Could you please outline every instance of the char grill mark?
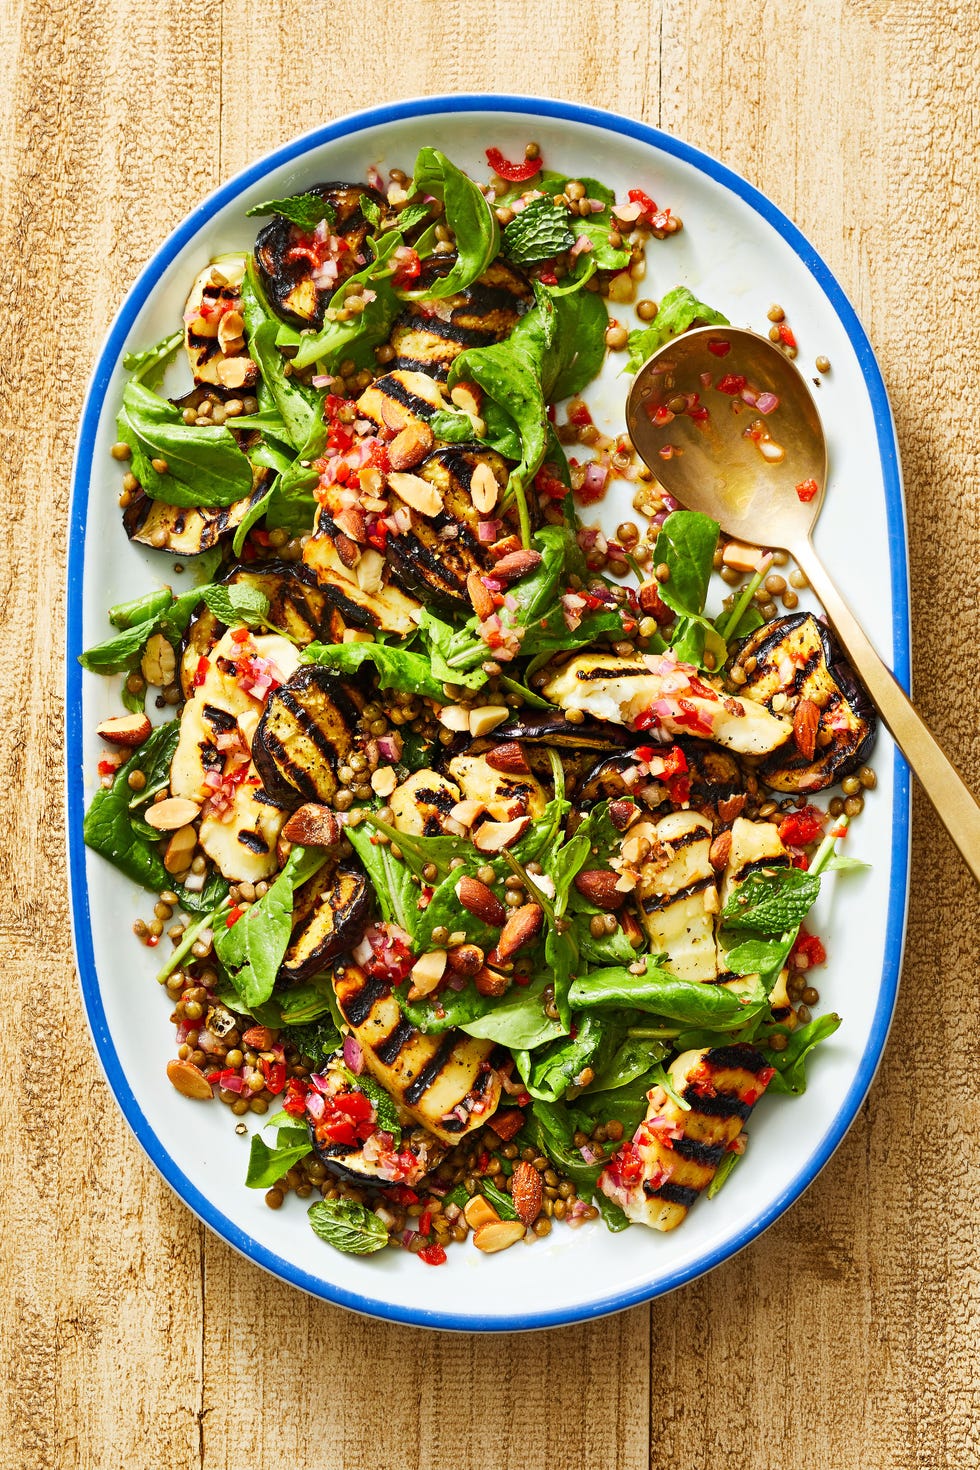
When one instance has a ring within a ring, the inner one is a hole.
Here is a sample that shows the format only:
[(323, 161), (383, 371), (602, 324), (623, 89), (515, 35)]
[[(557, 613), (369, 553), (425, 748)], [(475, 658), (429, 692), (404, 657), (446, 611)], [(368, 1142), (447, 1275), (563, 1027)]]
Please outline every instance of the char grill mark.
[(416, 1034), (414, 1026), (403, 1016), (395, 1026), (381, 1042), (375, 1044), (375, 1051), (382, 1064), (391, 1067), (405, 1046), (412, 1038)]
[(745, 1120), (751, 1115), (752, 1105), (744, 1102), (732, 1093), (718, 1093), (713, 1096), (707, 1095), (699, 1090), (694, 1084), (685, 1089), (683, 1096), (685, 1101), (691, 1105), (691, 1113), (714, 1118), (738, 1118)]
[(446, 1033), (433, 1056), (419, 1074), (411, 1083), (405, 1091), (405, 1102), (414, 1107), (434, 1083), (448, 1063), (460, 1033), (454, 1029)]
[[(659, 895), (653, 895), (642, 901), (642, 907), (647, 914), (664, 911), (676, 903), (680, 903), (697, 893), (714, 886), (716, 875), (712, 874), (676, 892)], [(702, 841), (703, 834), (699, 834)]]
[(269, 845), (259, 833), (252, 831), (244, 830), (239, 832), (238, 839), (239, 843), (257, 855), (262, 855), (269, 852)]
[(644, 1191), (649, 1198), (656, 1198), (688, 1208), (695, 1203), (702, 1191), (696, 1188), (672, 1183), (668, 1181), (657, 1187), (650, 1187), (649, 1182), (644, 1182)]
[(712, 1048), (705, 1060), (705, 1066), (711, 1070), (726, 1069), (740, 1069), (757, 1076), (762, 1072), (768, 1070), (768, 1064), (765, 1058), (757, 1048), (744, 1043), (736, 1043)]
[(673, 1149), (680, 1157), (702, 1166), (717, 1169), (726, 1151), (725, 1145), (720, 1143), (712, 1144), (692, 1138), (683, 1137), (672, 1142)]
[(359, 988), (338, 1001), (347, 1023), (356, 1028), (362, 1026), (367, 1019), (374, 1005), (388, 993), (389, 987), (382, 978), (365, 975)]

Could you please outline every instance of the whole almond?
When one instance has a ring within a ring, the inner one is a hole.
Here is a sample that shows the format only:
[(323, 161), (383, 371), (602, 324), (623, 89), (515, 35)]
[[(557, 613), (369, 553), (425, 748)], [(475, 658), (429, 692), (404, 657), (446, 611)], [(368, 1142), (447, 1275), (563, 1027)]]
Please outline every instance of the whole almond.
[(177, 1091), (186, 1097), (201, 1100), (211, 1099), (213, 1095), (211, 1085), (199, 1068), (187, 1061), (175, 1059), (169, 1062), (166, 1069), (168, 1078)]
[(632, 799), (619, 799), (610, 801), (608, 809), (610, 820), (618, 831), (625, 831), (633, 820), (639, 813), (639, 806)]
[(729, 829), (718, 834), (711, 843), (709, 854), (709, 860), (712, 868), (717, 872), (723, 871), (728, 861), (732, 844), (732, 834)]
[(399, 471), (412, 469), (422, 461), (432, 448), (434, 441), (433, 433), (428, 424), (420, 420), (411, 422), (400, 431), (388, 447), (389, 462), (393, 470)]
[(478, 974), (484, 964), (484, 952), (478, 945), (470, 943), (463, 943), (450, 949), (447, 957), (449, 969), (455, 974), (469, 977)]
[(495, 610), (495, 604), (493, 594), (485, 585), (481, 576), (476, 572), (472, 572), (467, 575), (466, 583), (467, 593), (477, 618), (482, 621), (491, 616)]
[(523, 749), (517, 741), (509, 741), (494, 748), (484, 756), (485, 763), (496, 771), (507, 774), (531, 775), (531, 769)]
[(360, 558), (361, 553), (356, 543), (340, 530), (334, 538), (334, 544), (339, 558), (343, 565), (349, 569), (354, 567)]
[(510, 552), (498, 560), (493, 569), (493, 576), (511, 582), (517, 580), (536, 568), (543, 561), (540, 552), (528, 549), (522, 549)]
[(608, 869), (580, 871), (574, 878), (574, 887), (588, 902), (605, 911), (611, 912), (620, 907), (623, 901), (623, 894), (616, 889), (618, 874)]
[(820, 718), (820, 711), (817, 705), (811, 700), (805, 698), (799, 700), (794, 713), (793, 722), (793, 737), (798, 749), (805, 759), (812, 760), (814, 755)]
[(147, 823), (158, 831), (175, 831), (192, 822), (199, 814), (200, 809), (197, 804), (185, 798), (170, 797), (148, 807), (144, 814)]
[(140, 745), (148, 738), (152, 728), (150, 721), (145, 714), (134, 713), (110, 718), (99, 723), (97, 727), (97, 734), (108, 743), (132, 748)]
[(314, 803), (307, 803), (297, 809), (281, 830), (288, 841), (306, 847), (331, 848), (340, 841), (341, 828), (336, 816), (329, 807)]
[(367, 538), (367, 521), (362, 511), (357, 507), (349, 507), (334, 515), (334, 523), (341, 531), (353, 541), (359, 543), (365, 542)]
[(491, 927), (501, 927), (505, 923), (507, 912), (503, 904), (486, 884), (474, 877), (464, 875), (456, 885), (456, 895), (462, 907)]
[(474, 978), (474, 986), (478, 994), (487, 997), (498, 998), (507, 992), (512, 981), (509, 976), (501, 974), (485, 965), (477, 973)]
[(506, 962), (524, 946), (537, 936), (543, 925), (543, 911), (537, 903), (529, 903), (512, 910), (508, 915), (496, 945), (493, 958), (499, 962)]
[(485, 1253), (495, 1253), (508, 1248), (524, 1238), (525, 1226), (521, 1220), (499, 1220), (484, 1225), (476, 1230), (473, 1238), (475, 1246)]
[(530, 1162), (522, 1160), (515, 1164), (511, 1180), (511, 1192), (514, 1206), (522, 1223), (527, 1227), (532, 1226), (539, 1215), (542, 1207), (543, 1192), (541, 1175)]

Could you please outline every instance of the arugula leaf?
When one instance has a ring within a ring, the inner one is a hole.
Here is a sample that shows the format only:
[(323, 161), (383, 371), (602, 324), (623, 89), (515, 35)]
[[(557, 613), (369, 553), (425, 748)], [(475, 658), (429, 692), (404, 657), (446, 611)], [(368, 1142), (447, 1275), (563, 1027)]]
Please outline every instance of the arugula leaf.
[(767, 1090), (773, 1094), (801, 1095), (806, 1089), (806, 1059), (816, 1046), (831, 1036), (841, 1024), (841, 1018), (833, 1012), (815, 1018), (791, 1032), (782, 1027), (774, 1028), (787, 1037), (787, 1046), (781, 1053), (767, 1048), (765, 1053), (768, 1062), (776, 1068), (776, 1075), (771, 1079)]
[(387, 644), (358, 642), (339, 645), (312, 643), (301, 652), (302, 661), (316, 663), (342, 673), (356, 673), (365, 663), (374, 665), (380, 689), (391, 688), (431, 698), (442, 704), (445, 700), (442, 683), (433, 678), (428, 661), (420, 654)]
[(257, 588), (243, 582), (228, 584), (218, 584), (202, 589), (203, 600), (219, 621), (228, 627), (242, 622), (250, 628), (266, 626), (270, 608), (269, 599)]
[(308, 1215), (312, 1229), (317, 1236), (344, 1253), (363, 1255), (374, 1253), (388, 1244), (388, 1231), (383, 1221), (365, 1206), (343, 1197), (331, 1200), (320, 1200), (309, 1208)]
[(323, 850), (294, 847), (280, 873), (264, 897), (254, 904), (229, 928), (217, 928), (214, 939), (214, 948), (234, 987), (248, 1007), (260, 1005), (270, 997), (291, 936), (294, 892), (320, 869), (327, 859)]
[(178, 331), (170, 334), (149, 348), (140, 351), (124, 353), (123, 367), (133, 375), (134, 381), (143, 382), (149, 379), (156, 381), (169, 361), (183, 344), (183, 331)]
[(258, 1132), (252, 1136), (246, 1178), (246, 1187), (256, 1189), (269, 1189), (297, 1163), (314, 1151), (309, 1133), (305, 1126), (297, 1127), (283, 1126), (279, 1128), (275, 1147), (269, 1147)]
[(307, 232), (314, 231), (322, 221), (332, 227), (336, 221), (336, 210), (331, 202), (312, 192), (305, 192), (283, 199), (266, 201), (255, 205), (246, 211), (247, 217), (278, 215)]
[(441, 299), (464, 290), (482, 275), (498, 253), (500, 237), (495, 211), (474, 182), (437, 149), (423, 146), (416, 158), (413, 180), (415, 191), (442, 200), (445, 211), (445, 222), (455, 235), (456, 260), (450, 271), (420, 292), (408, 294)]
[(147, 788), (152, 788), (161, 773), (168, 774), (179, 736), (179, 721), (173, 720), (157, 728), (120, 768), (111, 786), (97, 791), (83, 820), (83, 839), (87, 846), (109, 860), (129, 877), (154, 893), (169, 886), (170, 878), (157, 851), (158, 833), (149, 838), (135, 826), (131, 806), (133, 792), (128, 783), (129, 776), (137, 770), (146, 775)]
[[(371, 262), (346, 280), (332, 296), (325, 323), (318, 331), (297, 333), (293, 328), (281, 326), (277, 336), (278, 345), (295, 345), (297, 349), (293, 362), (294, 368), (301, 369), (313, 363), (322, 363), (325, 371), (333, 372), (340, 361), (350, 358), (359, 367), (374, 366), (374, 348), (386, 341), (395, 319), (402, 309), (402, 302), (392, 287), (390, 256), (404, 242), (400, 231), (393, 229), (379, 239), (367, 242), (376, 255)], [(343, 320), (331, 320), (328, 313), (341, 310), (352, 284), (365, 286), (375, 294), (362, 312)]]
[(662, 297), (656, 318), (649, 326), (629, 333), (629, 346), (630, 356), (626, 371), (636, 372), (646, 359), (670, 338), (683, 333), (696, 325), (728, 325), (728, 319), (724, 315), (696, 299), (688, 288), (678, 285)]
[(785, 868), (762, 872), (753, 872), (728, 900), (721, 914), (722, 924), (770, 935), (782, 935), (802, 922), (818, 895), (820, 886), (820, 875), (794, 868)]
[(502, 238), (502, 251), (515, 265), (524, 266), (548, 259), (571, 248), (575, 241), (575, 236), (569, 224), (569, 214), (566, 208), (555, 205), (551, 197), (544, 196), (534, 200), (505, 227)]
[(767, 995), (761, 985), (746, 1001), (719, 987), (681, 979), (659, 964), (657, 957), (646, 957), (643, 972), (634, 976), (628, 968), (617, 967), (594, 971), (573, 981), (570, 990), (570, 1004), (575, 1011), (608, 1006), (627, 1007), (669, 1018), (685, 1025), (725, 1031), (741, 1027), (754, 1018), (767, 1004)]
[[(202, 428), (184, 423), (180, 410), (135, 379), (126, 384), (117, 425), (121, 438), (129, 444), (134, 457), (133, 471), (147, 496), (183, 507), (225, 507), (250, 495), (253, 481), (251, 465), (228, 428), (220, 425)], [(160, 473), (152, 467), (152, 459), (165, 460), (168, 472)]]

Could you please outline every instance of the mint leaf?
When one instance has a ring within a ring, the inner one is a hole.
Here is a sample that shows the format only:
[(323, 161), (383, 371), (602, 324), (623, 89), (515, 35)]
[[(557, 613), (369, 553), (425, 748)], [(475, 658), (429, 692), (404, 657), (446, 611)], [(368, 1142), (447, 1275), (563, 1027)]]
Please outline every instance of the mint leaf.
[(254, 206), (246, 212), (248, 217), (277, 215), (306, 231), (313, 231), (323, 221), (332, 226), (336, 221), (336, 211), (333, 205), (318, 194), (307, 192), (283, 199), (267, 201)]
[(269, 599), (260, 590), (245, 583), (225, 585), (220, 584), (205, 588), (203, 592), (203, 599), (210, 610), (220, 622), (228, 626), (243, 623), (252, 628), (265, 625), (270, 611)]
[(506, 226), (503, 232), (503, 251), (512, 263), (521, 266), (543, 261), (571, 248), (576, 238), (570, 227), (568, 211), (554, 204), (550, 197), (542, 197), (533, 201)]
[(784, 868), (765, 873), (753, 873), (729, 899), (721, 915), (723, 924), (775, 936), (784, 935), (802, 922), (819, 893), (820, 883), (819, 875), (793, 868)]
[(364, 1206), (343, 1198), (332, 1200), (321, 1200), (309, 1208), (308, 1215), (312, 1229), (317, 1236), (342, 1252), (360, 1255), (372, 1254), (388, 1244), (388, 1231), (383, 1221)]

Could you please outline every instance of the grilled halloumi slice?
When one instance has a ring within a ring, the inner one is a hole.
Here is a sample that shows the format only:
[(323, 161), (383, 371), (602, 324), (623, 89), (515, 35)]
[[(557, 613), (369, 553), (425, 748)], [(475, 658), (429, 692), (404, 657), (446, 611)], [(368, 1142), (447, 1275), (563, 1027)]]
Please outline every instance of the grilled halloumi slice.
[(393, 816), (393, 824), (399, 831), (420, 836), (433, 836), (447, 833), (451, 810), (462, 798), (460, 787), (445, 776), (427, 768), (423, 768), (413, 773), (392, 792), (388, 800)]
[[(180, 733), (170, 772), (170, 794), (201, 804), (212, 794), (206, 779), (210, 772), (224, 770), (225, 757), (218, 747), (218, 738), (237, 732), (241, 747), (248, 751), (264, 705), (239, 685), (234, 664), (240, 650), (229, 629), (210, 652), (202, 684), (194, 687), (181, 715)], [(199, 843), (229, 881), (260, 881), (276, 870), (275, 845), (286, 815), (270, 801), (251, 760), (245, 777), (233, 792), (231, 813), (225, 812), (226, 821), (208, 813), (201, 819)], [(278, 635), (260, 635), (253, 639), (258, 656), (271, 660), (282, 677), (288, 677), (298, 665), (299, 655), (292, 643)]]
[(245, 349), (240, 289), (245, 272), (246, 259), (244, 255), (229, 255), (207, 266), (194, 281), (185, 306), (185, 349), (195, 384), (216, 388), (220, 391), (251, 392), (258, 380), (258, 368)]
[(737, 817), (731, 828), (731, 845), (721, 885), (720, 904), (722, 910), (737, 890), (753, 872), (790, 866), (792, 860), (779, 835), (778, 827), (773, 822), (753, 820)]
[(683, 1109), (659, 1086), (648, 1093), (649, 1111), (630, 1142), (617, 1151), (599, 1177), (599, 1188), (622, 1208), (630, 1220), (664, 1232), (676, 1228), (715, 1175), (726, 1151), (736, 1140), (773, 1074), (761, 1053), (745, 1043), (686, 1052), (676, 1058), (669, 1069), (673, 1088), (689, 1107)]
[(443, 1141), (452, 1145), (468, 1132), (486, 1123), (497, 1107), (501, 1092), (501, 1079), (492, 1061), (496, 1048), (492, 1042), (471, 1038), (454, 1028), (440, 1035), (424, 1035), (406, 1019), (387, 981), (369, 976), (356, 965), (336, 970), (333, 983), (340, 1011), (361, 1048), (367, 1069), (413, 1119)]
[(417, 630), (413, 615), (418, 612), (420, 604), (387, 579), (387, 570), (380, 554), (372, 548), (362, 549), (355, 565), (348, 569), (339, 555), (334, 537), (334, 525), (328, 510), (319, 511), (314, 531), (303, 550), (303, 562), (315, 572), (319, 585), (326, 590), (346, 624), (353, 628), (394, 633), (403, 637)]
[(645, 820), (632, 825), (622, 847), (626, 858), (650, 848), (647, 857), (639, 859), (636, 894), (641, 918), (654, 954), (666, 954), (669, 969), (681, 979), (703, 982), (715, 981), (718, 971), (714, 921), (718, 910), (716, 875), (709, 859), (713, 831), (710, 822), (693, 811), (680, 811), (668, 814), (658, 821)]
[(526, 815), (536, 819), (543, 815), (547, 802), (545, 790), (533, 775), (514, 775), (494, 770), (482, 756), (459, 755), (449, 762), (449, 772), (458, 784), (465, 800), (479, 802), (485, 807), (488, 817), (502, 822)]
[(659, 730), (670, 736), (697, 735), (740, 754), (763, 756), (786, 744), (792, 734), (792, 721), (774, 716), (763, 705), (724, 696), (705, 683), (692, 666), (678, 663), (671, 655), (644, 655), (633, 659), (584, 653), (563, 665), (541, 690), (545, 698), (566, 710), (573, 709), (630, 728)]
[(358, 418), (369, 421), (380, 431), (399, 432), (410, 425), (428, 421), (437, 410), (447, 410), (450, 406), (440, 385), (424, 372), (398, 368), (379, 377), (362, 392), (356, 404)]

